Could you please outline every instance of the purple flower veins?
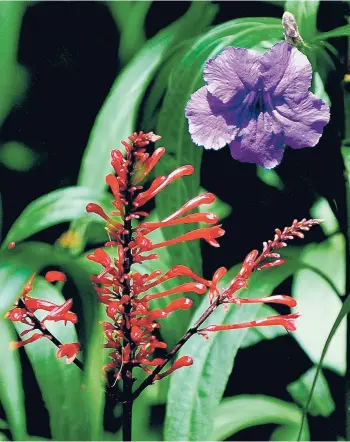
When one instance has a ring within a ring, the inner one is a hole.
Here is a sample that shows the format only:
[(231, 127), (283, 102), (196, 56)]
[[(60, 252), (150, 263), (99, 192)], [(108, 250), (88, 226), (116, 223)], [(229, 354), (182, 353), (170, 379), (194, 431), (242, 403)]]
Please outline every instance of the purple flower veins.
[(315, 146), (321, 137), (324, 126), (329, 122), (330, 114), (328, 106), (309, 91), (312, 78), (312, 67), (306, 56), (286, 42), (280, 42), (275, 45), (262, 56), (250, 50), (242, 48), (228, 47), (217, 56), (207, 61), (204, 68), (204, 79), (207, 85), (196, 91), (191, 97), (186, 107), (186, 116), (189, 122), (189, 131), (194, 142), (208, 149), (219, 149), (229, 144), (232, 157), (242, 162), (255, 163), (268, 169), (273, 168), (281, 162), (285, 143), (295, 149)]

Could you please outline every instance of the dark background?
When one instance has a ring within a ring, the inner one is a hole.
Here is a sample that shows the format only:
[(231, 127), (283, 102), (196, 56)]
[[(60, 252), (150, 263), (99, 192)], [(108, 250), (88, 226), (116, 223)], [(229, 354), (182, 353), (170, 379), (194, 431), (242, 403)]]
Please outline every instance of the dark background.
[[(38, 163), (26, 173), (11, 171), (0, 165), (0, 184), (4, 214), (4, 235), (28, 203), (46, 193), (58, 188), (76, 184), (77, 174), (94, 120), (114, 80), (121, 68), (118, 58), (119, 32), (104, 2), (68, 2), (40, 2), (28, 7), (22, 26), (18, 59), (30, 72), (30, 85), (25, 97), (14, 107), (0, 131), (0, 143), (15, 140), (22, 142), (38, 154)], [(284, 193), (261, 182), (256, 176), (256, 166), (235, 162), (231, 157), (228, 149), (204, 152), (202, 167), (202, 186), (233, 207), (232, 215), (222, 223), (226, 233), (220, 249), (216, 250), (203, 246), (205, 273), (209, 275), (220, 265), (230, 267), (241, 260), (250, 249), (259, 247), (263, 240), (270, 238), (275, 227), (289, 225), (294, 218), (308, 217), (310, 207), (318, 195), (326, 196), (330, 201), (341, 201), (343, 194), (342, 166), (339, 149), (343, 128), (342, 79), (346, 71), (346, 39), (333, 39), (332, 43), (338, 49), (340, 56), (335, 62), (338, 70), (330, 75), (327, 90), (332, 102), (331, 119), (317, 148), (294, 151), (288, 148), (281, 166), (276, 169), (285, 185)], [(260, 393), (291, 400), (285, 388), (313, 365), (291, 337), (283, 337), (267, 342), (263, 342), (239, 353), (225, 394)], [(343, 379), (326, 370), (326, 376), (338, 408), (329, 419), (309, 417), (313, 440), (335, 440), (343, 428)], [(24, 383), (27, 395), (29, 433), (45, 437), (49, 436), (48, 418), (33, 374), (22, 353), (24, 365)], [(227, 2), (216, 2), (220, 7), (214, 25), (239, 17), (260, 16), (281, 17), (282, 9), (276, 5), (262, 2)], [(158, 1), (153, 3), (147, 17), (147, 38), (151, 37), (186, 11), (190, 2), (168, 2)], [(345, 24), (348, 11), (345, 2), (321, 2), (317, 23), (319, 30), (326, 31)], [(263, 426), (240, 432), (231, 440), (266, 440), (274, 426)], [(60, 226), (45, 231), (34, 238), (53, 243), (66, 226)], [(163, 421), (164, 407), (156, 407), (152, 415), (152, 423), (157, 426)], [(323, 239), (321, 230), (316, 228), (307, 237), (306, 241), (318, 241)], [(111, 431), (115, 429), (106, 413), (106, 430)], [(289, 293), (290, 280), (278, 292)], [(148, 131), (155, 128), (139, 128)]]

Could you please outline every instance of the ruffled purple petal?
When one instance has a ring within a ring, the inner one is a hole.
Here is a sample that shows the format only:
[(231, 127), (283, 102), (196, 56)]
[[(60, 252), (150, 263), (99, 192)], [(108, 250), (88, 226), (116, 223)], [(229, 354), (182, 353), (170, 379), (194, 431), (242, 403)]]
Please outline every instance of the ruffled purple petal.
[(330, 115), (330, 111), (329, 106), (310, 92), (304, 100), (297, 104), (292, 106), (286, 103), (280, 105), (276, 105), (273, 114), (274, 118), (282, 127), (286, 144), (295, 149), (315, 146), (318, 142), (322, 134), (324, 126), (329, 123)]
[(260, 64), (260, 55), (247, 49), (240, 48), (228, 47), (217, 56), (208, 60), (204, 68), (204, 79), (207, 84), (209, 92), (218, 98), (224, 103), (227, 103), (238, 94), (246, 95), (249, 91), (255, 87), (258, 81), (260, 74), (259, 68)]
[(230, 144), (230, 148), (232, 157), (242, 162), (254, 163), (267, 169), (271, 169), (277, 166), (281, 161), (284, 153), (283, 140), (283, 134), (275, 131), (279, 126), (268, 113), (260, 113), (258, 118), (249, 120), (248, 125), (239, 131), (238, 135)]
[(206, 86), (204, 86), (194, 93), (187, 104), (185, 112), (189, 122), (189, 131), (194, 142), (199, 145), (203, 146), (207, 149), (213, 149), (217, 150), (223, 147), (231, 141), (235, 137), (237, 130), (235, 123), (235, 118), (236, 112), (230, 111), (230, 106), (224, 104), (218, 99), (209, 93)]
[(282, 97), (288, 102), (298, 103), (308, 95), (308, 91), (311, 85), (312, 77), (312, 67), (306, 56), (298, 50), (285, 42), (280, 42), (273, 46), (270, 50), (265, 53), (261, 59), (261, 66), (262, 78), (264, 85), (264, 90), (270, 93), (272, 97)]

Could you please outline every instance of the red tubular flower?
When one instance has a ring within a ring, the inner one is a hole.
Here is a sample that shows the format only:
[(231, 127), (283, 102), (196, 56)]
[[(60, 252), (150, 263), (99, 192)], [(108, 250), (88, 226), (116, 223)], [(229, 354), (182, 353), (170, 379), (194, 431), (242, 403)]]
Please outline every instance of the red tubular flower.
[(65, 274), (63, 272), (57, 271), (48, 271), (45, 275), (45, 279), (49, 282), (56, 282), (58, 281), (62, 282), (66, 282), (67, 278)]
[[(71, 299), (66, 301), (61, 306), (49, 301), (35, 298), (27, 296), (32, 290), (36, 274), (33, 274), (23, 288), (19, 298), (16, 302), (15, 307), (5, 314), (5, 317), (13, 322), (20, 322), (31, 327), (21, 332), (19, 336), (23, 336), (36, 329), (40, 333), (34, 333), (27, 339), (17, 342), (11, 343), (11, 348), (16, 349), (35, 341), (44, 337), (50, 339), (57, 346), (64, 348), (64, 344), (61, 344), (46, 328), (45, 321), (59, 321), (77, 323), (77, 316), (70, 309), (73, 303)], [(63, 272), (55, 271), (46, 272), (45, 278), (50, 282), (61, 281), (66, 281), (66, 277)], [(48, 312), (48, 313), (41, 322), (34, 314), (40, 310)]]
[(222, 325), (211, 325), (197, 331), (200, 335), (204, 332), (222, 331), (229, 330), (247, 328), (267, 326), (274, 326), (279, 325), (284, 327), (288, 331), (295, 331), (296, 327), (294, 321), (301, 315), (297, 314), (291, 314), (287, 315), (281, 315), (273, 316), (251, 321), (236, 324)]
[(67, 357), (66, 362), (66, 364), (71, 364), (74, 360), (80, 351), (80, 344), (78, 343), (70, 343), (68, 344), (64, 344), (60, 345), (56, 355), (57, 358)]

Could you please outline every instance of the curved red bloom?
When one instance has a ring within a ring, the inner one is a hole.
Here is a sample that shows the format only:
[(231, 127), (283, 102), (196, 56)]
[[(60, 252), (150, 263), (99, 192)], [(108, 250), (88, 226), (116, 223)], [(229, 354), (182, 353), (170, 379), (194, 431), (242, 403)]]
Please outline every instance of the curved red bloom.
[(77, 356), (80, 351), (80, 344), (78, 343), (70, 343), (68, 344), (63, 344), (59, 346), (59, 350), (57, 351), (56, 356), (58, 358), (67, 357), (66, 362), (66, 364), (71, 364)]

